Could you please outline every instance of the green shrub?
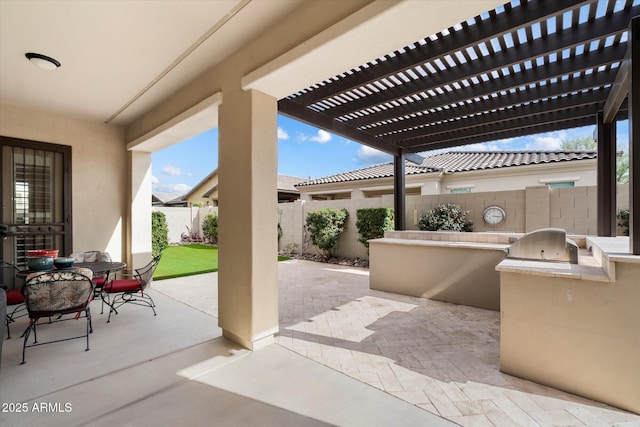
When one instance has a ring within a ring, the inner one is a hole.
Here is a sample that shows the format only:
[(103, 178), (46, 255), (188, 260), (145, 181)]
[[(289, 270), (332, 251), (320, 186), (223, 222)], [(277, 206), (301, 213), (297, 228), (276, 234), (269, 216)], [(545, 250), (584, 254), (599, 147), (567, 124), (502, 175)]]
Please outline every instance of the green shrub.
[(217, 243), (218, 237), (218, 215), (215, 213), (210, 213), (205, 216), (202, 224), (203, 234), (206, 239), (211, 243)]
[(623, 228), (623, 233), (625, 236), (629, 236), (629, 222), (630, 210), (628, 209), (623, 209), (625, 210), (620, 210), (618, 214), (617, 215), (618, 221), (619, 219), (618, 225)]
[(459, 205), (452, 203), (444, 203), (430, 210), (420, 218), (418, 225), (420, 230), (433, 231), (445, 230), (452, 231), (463, 231), (468, 232), (473, 231), (473, 223), (467, 219), (468, 212), (464, 211)]
[(394, 226), (394, 211), (390, 208), (366, 208), (357, 210), (357, 219), (356, 226), (360, 236), (358, 241), (365, 245), (366, 248), (369, 249), (369, 240), (384, 237), (384, 231), (393, 230)]
[(165, 214), (161, 212), (157, 211), (152, 211), (152, 252), (153, 256), (156, 256), (162, 253), (162, 252), (168, 245), (168, 228)]
[(349, 214), (346, 209), (331, 209), (327, 208), (311, 212), (306, 216), (306, 227), (311, 238), (312, 244), (318, 248), (325, 259), (328, 260), (334, 255), (337, 248), (338, 241), (347, 221)]

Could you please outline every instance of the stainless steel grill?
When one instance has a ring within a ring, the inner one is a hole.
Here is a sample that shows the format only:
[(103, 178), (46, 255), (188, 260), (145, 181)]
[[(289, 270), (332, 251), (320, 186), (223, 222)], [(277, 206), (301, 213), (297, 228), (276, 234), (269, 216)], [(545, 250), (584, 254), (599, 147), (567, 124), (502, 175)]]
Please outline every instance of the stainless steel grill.
[(534, 231), (526, 234), (522, 237), (514, 242), (510, 247), (506, 249), (507, 254), (507, 258), (511, 258), (558, 262), (565, 261), (574, 264), (578, 264), (578, 245), (572, 240), (567, 238), (565, 229), (547, 228)]

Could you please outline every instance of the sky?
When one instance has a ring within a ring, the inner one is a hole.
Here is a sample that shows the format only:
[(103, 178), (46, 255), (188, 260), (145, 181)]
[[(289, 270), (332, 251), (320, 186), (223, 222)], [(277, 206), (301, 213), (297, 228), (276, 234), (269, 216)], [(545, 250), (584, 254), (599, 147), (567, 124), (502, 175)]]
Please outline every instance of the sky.
[[(278, 115), (278, 173), (301, 178), (305, 180), (318, 178), (368, 166), (393, 161), (391, 156), (366, 146), (317, 128), (305, 124), (284, 116)], [(187, 192), (218, 167), (218, 132), (216, 128), (195, 137), (152, 154), (152, 172), (153, 192), (180, 195)], [(586, 136), (592, 136), (595, 129), (595, 125), (584, 127), (453, 148), (450, 151), (561, 150), (563, 141)], [(618, 150), (628, 151), (628, 122), (618, 122)], [(425, 155), (434, 153), (420, 153)]]

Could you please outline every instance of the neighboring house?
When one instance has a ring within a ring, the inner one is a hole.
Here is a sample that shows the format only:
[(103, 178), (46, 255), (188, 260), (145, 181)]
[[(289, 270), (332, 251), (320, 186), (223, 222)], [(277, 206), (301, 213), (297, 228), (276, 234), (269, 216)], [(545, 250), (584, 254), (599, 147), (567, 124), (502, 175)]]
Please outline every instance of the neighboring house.
[[(210, 206), (218, 206), (218, 170), (215, 169), (195, 186), (187, 193), (181, 196), (165, 202), (163, 206), (189, 206), (198, 205), (203, 207)], [(299, 192), (294, 185), (301, 182), (305, 179), (284, 175), (277, 175), (278, 195), (278, 202), (291, 202), (300, 198)]]
[[(523, 151), (501, 152), (464, 152), (460, 151), (428, 155), (420, 165), (407, 161), (405, 168), (406, 195), (423, 195), (513, 190), (534, 186), (546, 185), (550, 187), (591, 186), (596, 184), (597, 164), (597, 153), (593, 151)], [(387, 163), (302, 182), (296, 185), (302, 200), (323, 200), (367, 198), (393, 194), (393, 163)]]
[(166, 206), (171, 205), (171, 202), (177, 198), (181, 197), (177, 195), (172, 193), (159, 193), (157, 192), (152, 194), (152, 206)]

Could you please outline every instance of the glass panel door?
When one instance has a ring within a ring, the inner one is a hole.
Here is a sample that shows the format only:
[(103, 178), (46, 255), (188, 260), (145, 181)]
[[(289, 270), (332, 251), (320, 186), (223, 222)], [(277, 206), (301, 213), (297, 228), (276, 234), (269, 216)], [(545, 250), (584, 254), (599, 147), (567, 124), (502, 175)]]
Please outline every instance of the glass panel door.
[(0, 250), (0, 258), (21, 268), (26, 268), (27, 251), (33, 249), (58, 249), (62, 257), (70, 250), (70, 229), (69, 224), (70, 212), (70, 180), (67, 175), (70, 152), (69, 147), (6, 138), (2, 138), (0, 157), (2, 168), (2, 184), (0, 188), (2, 203), (2, 211), (0, 231), (3, 240)]

